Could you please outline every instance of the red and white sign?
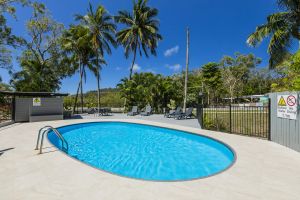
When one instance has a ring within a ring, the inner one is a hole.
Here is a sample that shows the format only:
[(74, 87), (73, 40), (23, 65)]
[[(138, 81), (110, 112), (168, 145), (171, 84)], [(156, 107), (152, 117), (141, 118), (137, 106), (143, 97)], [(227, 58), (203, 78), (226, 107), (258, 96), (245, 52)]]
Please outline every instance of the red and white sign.
[(277, 98), (277, 117), (288, 119), (296, 120), (297, 119), (298, 109), (298, 98), (297, 94), (293, 94), (289, 95), (278, 95)]
[(287, 104), (290, 106), (295, 106), (297, 103), (297, 97), (292, 95), (291, 95), (287, 97)]

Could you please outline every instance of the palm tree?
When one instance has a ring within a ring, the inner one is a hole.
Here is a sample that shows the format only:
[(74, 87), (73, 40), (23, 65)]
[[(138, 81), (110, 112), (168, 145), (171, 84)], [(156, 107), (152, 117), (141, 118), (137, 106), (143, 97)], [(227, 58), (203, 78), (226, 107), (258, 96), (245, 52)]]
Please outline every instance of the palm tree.
[(276, 65), (281, 63), (289, 54), (288, 49), (293, 39), (300, 40), (300, 35), (299, 31), (300, 25), (300, 0), (277, 0), (278, 4), (284, 11), (269, 15), (267, 19), (267, 23), (257, 27), (255, 32), (250, 35), (247, 42), (250, 46), (255, 46), (260, 43), (261, 43), (263, 39), (269, 37), (271, 38), (269, 44), (268, 48), (268, 52), (270, 55), (270, 68), (274, 68)]
[(62, 38), (62, 48), (66, 51), (72, 55), (72, 59), (75, 66), (74, 68), (78, 68), (79, 70), (80, 81), (79, 81), (73, 109), (73, 113), (75, 110), (77, 104), (77, 100), (79, 92), (80, 90), (81, 98), (81, 112), (83, 112), (83, 80), (85, 77), (85, 66), (89, 65), (89, 68), (93, 68), (89, 62), (90, 57), (92, 57), (91, 52), (90, 44), (89, 42), (91, 41), (87, 33), (88, 33), (88, 29), (82, 26), (78, 25), (79, 26), (71, 26), (69, 30), (65, 31)]
[(103, 58), (104, 56), (104, 52), (111, 54), (110, 44), (116, 48), (117, 44), (114, 38), (114, 34), (116, 33), (116, 25), (112, 22), (112, 18), (103, 6), (99, 6), (95, 12), (91, 3), (89, 3), (89, 7), (88, 12), (85, 16), (79, 15), (76, 16), (76, 19), (82, 21), (83, 25), (89, 29), (89, 34), (91, 38), (92, 46), (94, 53), (96, 57), (96, 69), (95, 74), (97, 78), (98, 103), (98, 113), (100, 109), (100, 72), (102, 68), (100, 64), (106, 64)]
[(125, 55), (127, 59), (132, 52), (133, 54), (133, 59), (132, 64), (130, 70), (129, 80), (133, 79), (132, 78), (133, 67), (135, 63), (136, 57), (138, 51), (141, 57), (143, 51), (147, 58), (150, 50), (151, 55), (156, 55), (156, 50), (158, 41), (162, 39), (161, 35), (159, 33), (159, 21), (155, 18), (158, 14), (158, 10), (156, 8), (152, 8), (147, 5), (148, 0), (139, 0), (134, 2), (133, 10), (131, 14), (127, 11), (119, 11), (118, 16), (115, 16), (115, 20), (119, 23), (123, 24), (127, 27), (117, 33), (117, 41), (122, 44), (125, 49)]

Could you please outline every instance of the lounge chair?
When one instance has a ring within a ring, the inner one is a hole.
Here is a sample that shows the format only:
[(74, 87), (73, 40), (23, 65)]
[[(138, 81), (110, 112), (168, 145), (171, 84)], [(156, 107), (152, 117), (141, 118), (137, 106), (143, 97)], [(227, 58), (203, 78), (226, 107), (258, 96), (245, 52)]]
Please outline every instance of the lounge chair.
[(137, 106), (133, 106), (131, 111), (127, 113), (127, 116), (133, 116), (138, 114), (138, 110)]
[(164, 117), (167, 117), (171, 114), (175, 112), (175, 110), (168, 110), (164, 112)]
[(141, 116), (147, 116), (151, 115), (152, 111), (152, 110), (151, 106), (146, 106), (146, 107), (145, 111), (141, 113)]
[(190, 108), (187, 108), (186, 112), (181, 112), (183, 113), (177, 114), (175, 115), (175, 119), (179, 119), (177, 120), (191, 118), (193, 115), (192, 111), (193, 113), (193, 107), (188, 107)]
[(87, 111), (88, 114), (95, 114), (96, 113), (96, 109), (94, 108), (89, 108)]
[(177, 115), (181, 114), (182, 112), (182, 111), (181, 107), (177, 107), (177, 109), (175, 110), (170, 110), (169, 113), (166, 114), (165, 117), (170, 118), (172, 117), (173, 118)]
[(111, 108), (101, 108), (99, 112), (99, 115), (105, 116), (109, 116), (112, 115), (111, 112)]

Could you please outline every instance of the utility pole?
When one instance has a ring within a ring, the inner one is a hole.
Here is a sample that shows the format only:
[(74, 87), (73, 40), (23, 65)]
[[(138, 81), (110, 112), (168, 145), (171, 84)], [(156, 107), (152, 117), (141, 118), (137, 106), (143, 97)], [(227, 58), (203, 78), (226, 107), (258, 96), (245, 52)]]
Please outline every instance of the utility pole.
[(190, 41), (189, 43), (190, 37), (189, 29), (187, 26), (187, 42), (186, 57), (186, 65), (185, 78), (184, 93), (184, 102), (183, 109), (185, 113), (186, 111), (187, 95), (187, 90), (188, 74), (189, 58), (189, 45)]

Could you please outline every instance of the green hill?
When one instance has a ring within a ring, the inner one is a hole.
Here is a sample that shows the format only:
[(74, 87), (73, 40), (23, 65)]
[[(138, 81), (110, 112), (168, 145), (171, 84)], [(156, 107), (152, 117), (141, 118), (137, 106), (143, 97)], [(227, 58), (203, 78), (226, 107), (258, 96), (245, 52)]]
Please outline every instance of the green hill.
[[(124, 105), (124, 99), (121, 98), (121, 95), (118, 89), (114, 88), (105, 88), (100, 90), (100, 94), (101, 96), (100, 101), (101, 107), (123, 107)], [(96, 90), (92, 90), (87, 92), (83, 94), (84, 107), (97, 107), (97, 92)], [(65, 107), (72, 107), (74, 104), (76, 94), (74, 94), (64, 98), (64, 103)], [(80, 106), (80, 94), (78, 97), (77, 103), (78, 101), (78, 106)]]

